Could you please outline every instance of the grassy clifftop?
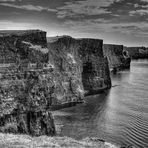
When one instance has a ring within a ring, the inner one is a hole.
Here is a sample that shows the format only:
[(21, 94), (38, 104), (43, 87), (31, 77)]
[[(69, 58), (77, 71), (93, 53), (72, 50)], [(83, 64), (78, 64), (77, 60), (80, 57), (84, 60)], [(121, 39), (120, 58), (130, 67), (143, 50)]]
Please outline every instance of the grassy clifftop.
[(4, 134), (0, 134), (0, 147), (3, 148), (46, 148), (44, 147), (49, 148), (119, 148), (119, 146), (116, 146), (109, 143), (107, 143), (101, 140), (94, 138), (87, 138), (80, 141), (72, 139), (73, 138), (63, 137), (49, 137), (45, 136), (37, 137), (31, 137), (27, 135), (20, 135)]

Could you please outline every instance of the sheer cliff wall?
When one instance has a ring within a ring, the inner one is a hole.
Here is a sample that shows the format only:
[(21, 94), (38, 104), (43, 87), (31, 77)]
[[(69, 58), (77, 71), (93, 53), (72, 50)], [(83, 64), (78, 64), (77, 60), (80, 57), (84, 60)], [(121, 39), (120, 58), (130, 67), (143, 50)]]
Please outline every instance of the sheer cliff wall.
[(58, 103), (75, 102), (81, 102), (84, 96), (84, 91), (82, 83), (81, 75), (82, 71), (81, 62), (79, 58), (78, 53), (76, 49), (77, 45), (75, 40), (71, 38), (67, 37), (62, 37), (64, 38), (58, 38), (49, 42), (48, 41), (49, 57), (49, 64), (53, 65), (54, 68), (56, 73), (54, 80), (56, 82), (55, 91), (56, 100), (53, 101), (56, 101)]
[(130, 64), (131, 60), (129, 56), (127, 51), (125, 50), (123, 50), (123, 45), (116, 45), (108, 44), (104, 44), (103, 47), (104, 55), (108, 58), (109, 64), (110, 69), (116, 69), (118, 70), (130, 68)]
[(34, 136), (45, 135), (49, 135), (51, 136), (55, 134), (55, 129), (53, 119), (51, 114), (48, 110), (52, 96), (54, 93), (54, 88), (53, 84), (50, 80), (50, 74), (53, 68), (45, 66), (48, 61), (48, 53), (46, 37), (46, 32), (38, 30), (31, 30), (27, 31), (6, 31), (0, 32), (0, 132), (8, 132), (29, 134)]
[[(51, 38), (48, 43), (48, 49), (54, 54), (53, 57), (55, 57), (55, 63), (60, 71), (61, 72), (63, 71), (67, 73), (73, 74), (74, 77), (77, 77), (78, 83), (77, 81), (78, 89), (79, 87), (82, 92), (84, 89), (84, 94), (86, 95), (88, 94), (99, 93), (100, 90), (106, 89), (111, 87), (111, 83), (110, 74), (108, 66), (108, 62), (106, 58), (104, 58), (102, 49), (103, 41), (98, 39), (75, 39), (71, 37), (67, 36), (63, 36), (59, 37)], [(68, 58), (73, 63), (73, 67), (71, 64), (70, 68), (67, 64)], [(77, 66), (77, 70), (73, 70), (74, 66)], [(69, 72), (72, 70), (74, 72)]]

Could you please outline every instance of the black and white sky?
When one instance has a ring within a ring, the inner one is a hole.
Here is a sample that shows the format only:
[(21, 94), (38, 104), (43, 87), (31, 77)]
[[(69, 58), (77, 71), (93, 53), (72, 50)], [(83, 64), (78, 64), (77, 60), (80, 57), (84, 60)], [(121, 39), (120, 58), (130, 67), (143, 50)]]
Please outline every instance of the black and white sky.
[(74, 37), (97, 38), (103, 39), (105, 43), (109, 43), (122, 44), (129, 46), (148, 46), (148, 0), (0, 0), (0, 30), (14, 30), (35, 29), (39, 29), (47, 31), (47, 36), (65, 35), (69, 35)]

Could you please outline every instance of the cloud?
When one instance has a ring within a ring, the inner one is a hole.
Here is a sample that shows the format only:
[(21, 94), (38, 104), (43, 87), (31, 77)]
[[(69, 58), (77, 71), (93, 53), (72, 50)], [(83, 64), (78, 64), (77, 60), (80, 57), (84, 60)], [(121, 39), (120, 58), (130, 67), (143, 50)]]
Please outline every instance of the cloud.
[(129, 12), (130, 16), (132, 16), (136, 14), (138, 14), (142, 16), (143, 15), (147, 15), (148, 13), (148, 9), (142, 9), (138, 10), (132, 11)]
[(55, 9), (51, 9), (46, 7), (31, 5), (32, 4), (24, 5), (18, 5), (6, 3), (0, 3), (1, 6), (11, 7), (14, 8), (27, 10), (34, 11), (43, 11), (43, 10), (51, 12), (57, 12), (57, 10)]
[(0, 2), (12, 2), (21, 1), (23, 0), (0, 0)]
[(127, 35), (139, 36), (143, 36), (148, 37), (148, 29), (147, 22), (127, 22), (123, 23), (119, 22), (120, 23), (113, 22), (109, 20), (101, 19), (94, 19), (96, 20), (88, 19), (90, 20), (76, 21), (70, 20), (66, 21), (63, 25), (63, 27), (68, 28), (74, 32), (87, 34), (90, 33), (94, 35), (105, 33), (115, 33)]
[(148, 0), (140, 0), (143, 2), (148, 2)]
[(60, 18), (71, 17), (83, 15), (89, 15), (87, 16), (96, 15), (109, 13), (111, 12), (105, 11), (107, 10), (102, 7), (106, 7), (109, 6), (112, 2), (113, 4), (114, 0), (79, 0), (81, 1), (65, 2), (65, 5), (57, 8), (58, 10), (57, 16)]
[(32, 29), (33, 27), (33, 25), (29, 23), (20, 23), (7, 20), (1, 20), (0, 23), (1, 29), (4, 30), (23, 30)]
[(140, 15), (141, 16), (148, 15), (148, 0), (138, 0), (136, 1), (140, 3), (139, 4), (137, 3), (134, 4), (135, 8), (134, 10), (130, 11), (129, 10), (129, 15), (132, 16)]
[(79, 0), (75, 1), (65, 2), (63, 6), (57, 8), (58, 12), (57, 13), (57, 17), (61, 19), (63, 22), (62, 28), (67, 28), (72, 32), (76, 33), (93, 34), (102, 34), (106, 33), (107, 34), (114, 33), (128, 35), (139, 36), (143, 34), (144, 36), (148, 35), (145, 33), (148, 32), (147, 21), (146, 19), (140, 16), (141, 15), (148, 15), (148, 11), (146, 7), (147, 6), (148, 6), (148, 0), (147, 1), (147, 2), (142, 2), (142, 0), (89, 0)]
[(136, 3), (135, 5), (134, 3), (134, 7), (137, 8), (139, 7), (139, 4)]

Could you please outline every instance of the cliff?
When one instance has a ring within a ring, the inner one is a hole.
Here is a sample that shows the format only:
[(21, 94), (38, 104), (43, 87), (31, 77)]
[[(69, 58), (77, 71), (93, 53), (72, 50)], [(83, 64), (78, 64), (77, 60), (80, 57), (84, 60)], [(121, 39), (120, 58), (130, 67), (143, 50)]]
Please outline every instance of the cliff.
[(50, 80), (50, 77), (52, 69), (53, 68), (45, 66), (48, 61), (48, 53), (46, 37), (46, 32), (38, 30), (30, 30), (28, 31), (6, 31), (0, 32), (0, 131), (3, 132), (23, 133), (28, 134), (35, 136), (44, 135), (50, 135), (50, 136), (55, 134), (55, 129), (53, 119), (51, 114), (48, 110), (50, 103), (51, 98), (52, 100), (52, 95), (54, 95), (54, 88), (53, 84)]
[(123, 45), (115, 45), (109, 44), (105, 44), (103, 45), (104, 55), (108, 58), (109, 64), (110, 69), (119, 70), (126, 69), (130, 68), (130, 64), (131, 60), (129, 56), (127, 51), (123, 49)]
[(65, 104), (65, 106), (69, 104), (69, 106), (71, 101), (74, 104), (70, 104), (73, 105), (76, 103), (80, 103), (83, 102), (84, 92), (82, 84), (81, 76), (81, 72), (82, 70), (80, 62), (81, 62), (78, 58), (78, 54), (76, 49), (75, 51), (75, 47), (71, 48), (68, 48), (67, 45), (69, 45), (71, 42), (70, 38), (64, 37), (66, 38), (60, 38), (57, 40), (48, 42), (49, 56), (49, 62), (54, 68), (55, 73), (53, 78), (56, 85), (55, 86), (55, 97), (52, 108), (56, 108), (56, 105)]
[(132, 59), (143, 59), (148, 58), (148, 48), (144, 47), (125, 47), (125, 50), (128, 51), (129, 55)]
[(97, 39), (77, 39), (67, 36), (52, 38), (47, 45), (46, 32), (39, 30), (29, 30), (27, 31), (1, 31), (0, 34), (0, 96), (0, 131), (4, 132), (23, 133), (35, 136), (44, 135), (55, 135), (55, 129), (53, 119), (50, 110), (58, 109), (62, 107), (67, 107), (75, 105), (78, 103), (82, 103), (84, 95), (87, 95), (100, 92), (111, 87), (111, 81), (107, 58), (104, 58), (102, 46), (104, 41)]
[[(96, 93), (99, 93), (100, 91), (111, 87), (111, 82), (107, 59), (103, 56), (103, 48), (102, 50), (103, 41), (98, 39), (75, 39), (71, 37), (67, 36), (62, 36), (60, 37), (50, 38), (48, 44), (48, 48), (53, 58), (54, 56), (54, 63), (60, 73), (64, 73), (69, 75), (67, 76), (73, 78), (77, 79), (76, 83), (72, 83), (76, 85), (71, 89), (74, 93), (75, 92), (75, 88), (79, 88), (80, 92), (85, 92), (85, 95)], [(64, 78), (60, 79), (64, 81)], [(69, 80), (68, 85), (70, 82)]]

